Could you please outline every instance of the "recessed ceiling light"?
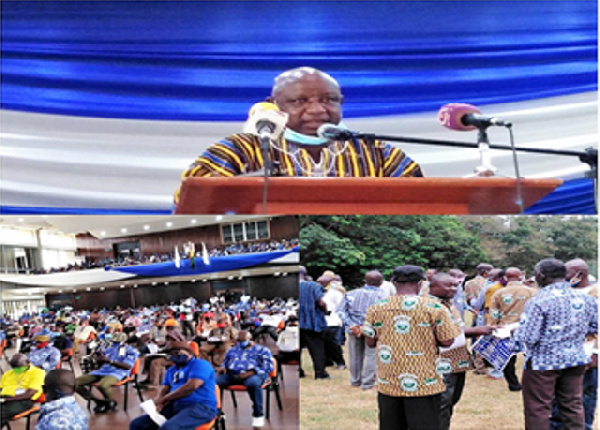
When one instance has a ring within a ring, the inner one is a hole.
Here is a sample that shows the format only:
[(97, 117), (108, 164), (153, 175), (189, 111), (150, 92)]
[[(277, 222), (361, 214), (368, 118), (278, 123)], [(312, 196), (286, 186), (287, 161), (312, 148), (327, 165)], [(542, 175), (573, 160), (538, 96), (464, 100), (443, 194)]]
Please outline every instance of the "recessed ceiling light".
[(125, 288), (125, 285), (121, 284), (123, 285), (120, 285), (120, 288)]
[(234, 276), (230, 276), (226, 279), (231, 280), (235, 279), (234, 278)]
[(91, 291), (91, 289), (92, 288), (88, 287), (87, 286), (86, 291)]
[(105, 287), (101, 287), (100, 290), (103, 291), (105, 290)]
[(74, 289), (71, 291), (75, 293), (78, 291), (75, 289)]
[(274, 272), (273, 276), (274, 275), (275, 276), (279, 276), (280, 274), (280, 272)]
[(164, 285), (169, 285), (169, 282), (164, 282)]
[(127, 228), (121, 228), (121, 233), (126, 233), (127, 232)]
[(215, 219), (217, 220), (215, 221), (220, 221), (224, 218), (223, 217), (222, 215), (217, 215)]
[(173, 225), (173, 223), (169, 221), (170, 222), (166, 222), (166, 227), (172, 227)]
[(196, 224), (197, 222), (197, 220), (196, 219), (192, 219), (191, 222), (191, 224)]
[(157, 284), (157, 282), (152, 282), (152, 286), (158, 285)]
[(149, 230), (150, 228), (150, 226), (148, 225), (144, 225), (144, 230)]
[(48, 217), (48, 215), (42, 215), (43, 220), (44, 219), (47, 219)]
[(138, 286), (139, 285), (135, 284), (134, 283), (133, 288), (137, 288)]
[(58, 290), (58, 293), (62, 293), (64, 291), (62, 290)]
[(286, 273), (285, 271), (283, 274), (284, 277), (288, 275), (287, 271)]
[(100, 234), (101, 236), (105, 236), (106, 234), (105, 230), (104, 232), (103, 230)]
[(18, 218), (18, 222), (22, 222), (20, 223), (24, 222), (24, 218)]
[(196, 279), (192, 279), (191, 282), (194, 283), (196, 282)]

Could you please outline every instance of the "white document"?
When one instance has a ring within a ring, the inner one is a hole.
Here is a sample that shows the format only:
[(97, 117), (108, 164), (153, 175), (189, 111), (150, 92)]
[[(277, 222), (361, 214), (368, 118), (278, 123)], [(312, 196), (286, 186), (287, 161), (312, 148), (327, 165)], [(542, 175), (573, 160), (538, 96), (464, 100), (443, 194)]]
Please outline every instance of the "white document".
[(155, 354), (157, 353), (159, 349), (158, 345), (157, 345), (153, 343), (148, 343), (150, 344), (147, 344), (148, 349), (150, 353), (151, 354)]
[(495, 330), (492, 334), (495, 337), (503, 339), (512, 337), (511, 336), (511, 331), (514, 329), (519, 327), (519, 323), (518, 322), (507, 325), (506, 325)]
[(157, 412), (155, 402), (151, 399), (147, 400), (140, 404), (141, 407), (144, 412), (149, 415), (149, 416), (158, 426), (162, 426), (167, 420), (164, 416)]
[(453, 342), (448, 348), (440, 347), (440, 351), (441, 353), (446, 352), (450, 350), (465, 346), (466, 346), (466, 340), (464, 332), (462, 332), (459, 336), (455, 338)]

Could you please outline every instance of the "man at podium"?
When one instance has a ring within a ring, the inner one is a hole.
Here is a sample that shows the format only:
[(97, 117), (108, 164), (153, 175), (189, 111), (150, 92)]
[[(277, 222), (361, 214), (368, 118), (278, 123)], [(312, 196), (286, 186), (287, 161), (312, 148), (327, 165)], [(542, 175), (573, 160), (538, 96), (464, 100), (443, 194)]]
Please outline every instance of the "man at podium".
[[(339, 141), (318, 136), (317, 130), (324, 124), (341, 125), (343, 96), (339, 85), (335, 79), (326, 73), (310, 67), (300, 67), (285, 72), (276, 77), (268, 103), (260, 103), (260, 109), (253, 109), (250, 114), (249, 122), (255, 129), (247, 133), (234, 134), (210, 146), (183, 174), (182, 178), (216, 176), (229, 177), (255, 172), (263, 169), (264, 161), (256, 126), (269, 121), (269, 116), (260, 119), (260, 111), (270, 110), (283, 112), (287, 117), (282, 124), (274, 124), (274, 130), (271, 135), (268, 155), (271, 161), (273, 176), (319, 177), (419, 177), (423, 176), (420, 166), (399, 149), (381, 141), (367, 141), (354, 138), (349, 141)], [(179, 190), (174, 198), (177, 203), (179, 196)]]

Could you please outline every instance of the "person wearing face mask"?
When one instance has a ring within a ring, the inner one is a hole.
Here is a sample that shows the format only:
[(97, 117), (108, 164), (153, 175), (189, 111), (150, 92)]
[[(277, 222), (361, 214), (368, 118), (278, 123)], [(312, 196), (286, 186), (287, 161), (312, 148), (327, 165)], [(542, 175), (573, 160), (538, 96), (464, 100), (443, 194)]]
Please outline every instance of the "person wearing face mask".
[[(158, 394), (154, 400), (157, 411), (168, 419), (159, 429), (163, 430), (180, 429), (193, 429), (212, 420), (217, 414), (217, 400), (215, 396), (215, 373), (211, 365), (205, 360), (195, 358), (192, 350), (187, 342), (168, 342), (165, 351), (170, 362), (175, 364), (167, 370), (161, 387)], [(147, 415), (143, 415), (130, 422), (130, 430), (154, 430), (160, 427)]]
[(42, 388), (44, 383), (45, 372), (43, 370), (31, 365), (27, 356), (23, 354), (17, 353), (10, 358), (9, 362), (12, 369), (3, 374), (0, 383), (0, 427), (4, 427), (12, 417), (21, 413), (29, 409), (33, 406), (33, 402), (41, 396), (43, 392)]
[(252, 412), (253, 416), (252, 427), (260, 427), (264, 426), (263, 392), (262, 385), (269, 377), (270, 372), (273, 370), (273, 358), (269, 349), (264, 346), (254, 343), (251, 339), (251, 333), (247, 331), (240, 331), (239, 334), (237, 344), (228, 350), (225, 356), (223, 367), (219, 369), (216, 382), (219, 386), (224, 387), (231, 385), (245, 385), (252, 403)]
[[(93, 412), (100, 413), (109, 412), (116, 409), (116, 402), (113, 400), (111, 387), (122, 379), (129, 375), (130, 371), (139, 355), (138, 351), (131, 346), (126, 344), (127, 339), (127, 335), (123, 333), (116, 333), (112, 335), (112, 344), (106, 349), (95, 352), (95, 360), (102, 365), (100, 368), (89, 373), (81, 376), (76, 379), (76, 392), (87, 400), (92, 400), (97, 404)], [(98, 382), (97, 386), (104, 398), (95, 397), (91, 392), (91, 383)]]
[(60, 361), (61, 355), (60, 351), (55, 347), (50, 345), (50, 337), (51, 333), (48, 329), (44, 329), (35, 336), (34, 340), (35, 344), (30, 353), (29, 357), (31, 364), (46, 371), (55, 369)]
[(85, 430), (89, 429), (89, 420), (87, 415), (77, 403), (74, 396), (75, 388), (75, 377), (73, 372), (61, 369), (58, 369), (47, 372), (44, 383), (44, 390), (46, 401), (41, 407), (39, 418), (34, 430)]
[[(522, 283), (523, 272), (516, 267), (506, 268), (505, 277), (508, 282), (504, 287), (499, 289), (491, 296), (489, 309), (490, 323), (493, 325), (508, 325), (518, 322), (528, 300), (529, 300), (537, 294), (537, 290), (527, 286)], [(516, 374), (515, 367), (517, 355), (513, 355), (503, 370), (503, 374), (508, 384), (509, 391), (521, 391), (522, 387)]]
[(238, 337), (238, 330), (233, 327), (232, 328), (230, 316), (222, 312), (217, 318), (217, 327), (210, 331), (206, 342), (202, 342), (200, 349), (205, 356), (210, 358), (210, 361), (215, 369), (220, 368), (223, 364), (224, 358), (226, 353), (231, 347)]
[[(327, 123), (341, 126), (343, 97), (340, 86), (334, 78), (326, 73), (311, 67), (300, 67), (284, 72), (275, 78), (270, 97), (265, 99), (288, 116), (285, 131), (281, 137), (272, 140), (269, 150), (276, 176), (367, 177), (418, 177), (423, 176), (420, 166), (398, 148), (381, 141), (369, 142), (355, 138), (347, 142), (317, 137), (317, 131), (320, 126)], [(252, 134), (244, 133), (229, 136), (210, 147), (183, 173), (183, 177), (234, 176), (259, 170), (263, 167), (259, 138)], [(177, 203), (179, 191), (174, 198)]]

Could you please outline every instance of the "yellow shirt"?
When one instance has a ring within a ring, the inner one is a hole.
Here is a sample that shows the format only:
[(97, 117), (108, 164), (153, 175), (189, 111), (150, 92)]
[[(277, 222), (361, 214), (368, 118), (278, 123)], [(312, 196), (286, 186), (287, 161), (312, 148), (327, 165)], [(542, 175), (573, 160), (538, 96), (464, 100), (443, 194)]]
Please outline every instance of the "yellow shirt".
[(0, 382), (1, 391), (0, 395), (12, 397), (16, 396), (15, 391), (20, 388), (25, 390), (32, 389), (36, 390), (36, 392), (31, 399), (34, 400), (38, 399), (42, 394), (42, 387), (44, 383), (45, 375), (45, 371), (32, 365), (30, 365), (29, 369), (18, 375), (12, 369), (2, 375)]

